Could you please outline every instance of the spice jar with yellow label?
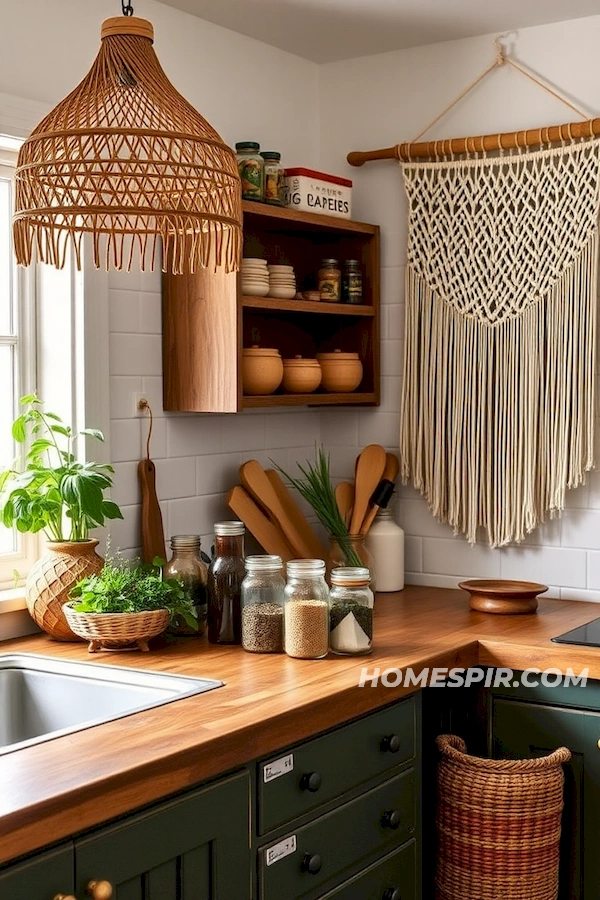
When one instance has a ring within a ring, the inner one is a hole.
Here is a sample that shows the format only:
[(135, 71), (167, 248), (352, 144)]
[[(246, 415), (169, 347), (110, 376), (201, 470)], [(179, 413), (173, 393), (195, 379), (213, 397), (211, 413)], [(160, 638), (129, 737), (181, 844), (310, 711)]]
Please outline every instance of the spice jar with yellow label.
[(338, 302), (341, 298), (341, 272), (337, 259), (323, 259), (321, 266), (318, 273), (318, 283), (321, 301)]
[(273, 151), (261, 151), (261, 155), (264, 160), (264, 199), (267, 204), (280, 206), (284, 206), (284, 169), (281, 164), (281, 154)]

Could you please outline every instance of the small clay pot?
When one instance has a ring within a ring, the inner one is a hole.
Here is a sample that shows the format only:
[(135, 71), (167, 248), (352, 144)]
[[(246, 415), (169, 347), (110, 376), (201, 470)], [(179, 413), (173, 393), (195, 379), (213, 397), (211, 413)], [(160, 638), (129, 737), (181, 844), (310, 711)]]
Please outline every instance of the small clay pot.
[(358, 388), (363, 378), (363, 366), (358, 353), (346, 352), (337, 349), (332, 353), (321, 353), (316, 356), (321, 366), (322, 372), (322, 381), (324, 389), (329, 392), (341, 393), (352, 392)]
[(283, 362), (284, 371), (283, 378), (283, 386), (285, 390), (291, 393), (312, 393), (318, 388), (321, 382), (322, 374), (320, 365), (316, 359), (305, 359), (298, 355), (292, 359), (285, 359)]
[(262, 348), (257, 345), (242, 350), (242, 372), (243, 392), (248, 395), (268, 395), (276, 391), (282, 381), (284, 370), (283, 363), (279, 351), (273, 348)]

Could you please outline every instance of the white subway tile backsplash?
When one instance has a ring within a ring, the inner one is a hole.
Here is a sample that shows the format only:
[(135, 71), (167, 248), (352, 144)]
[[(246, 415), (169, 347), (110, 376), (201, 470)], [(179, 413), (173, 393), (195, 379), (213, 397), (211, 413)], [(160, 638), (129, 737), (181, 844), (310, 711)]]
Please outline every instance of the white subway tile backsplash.
[(142, 292), (140, 295), (140, 331), (144, 333), (162, 334), (162, 300), (160, 292)]
[(481, 578), (498, 578), (500, 574), (500, 560), (498, 554), (486, 546), (478, 544), (470, 547), (464, 539), (456, 538), (449, 539), (427, 538), (423, 539), (423, 571), (429, 573), (451, 575), (461, 575), (466, 572), (468, 577)]
[(381, 372), (383, 376), (401, 376), (403, 369), (403, 361), (404, 345), (403, 341), (397, 340), (387, 340), (382, 342), (381, 351)]
[(325, 448), (338, 445), (358, 447), (358, 422), (361, 413), (355, 410), (327, 410), (326, 414), (321, 412), (320, 431), (320, 440)]
[(218, 453), (221, 449), (222, 427), (222, 421), (220, 416), (172, 415), (167, 414), (164, 419), (166, 424), (167, 440), (167, 451), (169, 457), (199, 456)]
[(160, 500), (167, 500), (194, 496), (196, 489), (196, 457), (170, 457), (156, 461), (156, 475), (157, 493)]
[(386, 307), (388, 322), (388, 338), (395, 340), (403, 340), (405, 333), (405, 303), (399, 302)]
[(412, 496), (403, 496), (398, 502), (398, 521), (406, 534), (419, 535), (424, 537), (441, 538), (447, 539), (452, 537), (452, 530), (449, 525), (439, 522), (428, 509), (426, 501), (418, 493), (411, 489)]
[[(140, 512), (141, 508), (138, 504), (130, 506), (121, 506), (121, 511), (123, 515), (123, 520), (117, 519), (110, 521), (108, 531), (110, 538), (111, 553), (115, 555), (118, 550), (128, 551), (139, 547), (141, 543), (141, 523)], [(118, 498), (114, 498), (118, 503)]]
[(110, 414), (112, 419), (125, 419), (133, 417), (134, 409), (134, 395), (142, 392), (142, 378), (138, 376), (117, 376), (111, 375), (110, 380)]
[(140, 296), (139, 292), (131, 290), (109, 290), (109, 315), (110, 331), (114, 333), (138, 333), (140, 330)]
[(110, 360), (110, 371), (112, 375), (160, 375), (162, 371), (161, 339), (159, 335), (133, 334), (123, 334), (111, 333), (110, 338), (109, 352)]
[(400, 414), (396, 413), (364, 409), (359, 419), (359, 446), (363, 447), (372, 443), (378, 443), (393, 452), (397, 452), (399, 444)]
[(559, 586), (586, 588), (586, 553), (581, 550), (573, 550), (555, 547), (519, 547), (517, 548), (504, 548), (500, 553), (500, 572), (502, 578), (550, 583)]
[(163, 409), (163, 383), (162, 376), (146, 376), (141, 379), (142, 385), (141, 390), (151, 406), (154, 418), (161, 417), (166, 415)]
[(269, 448), (265, 437), (266, 433), (265, 414), (257, 415), (243, 414), (218, 417), (221, 427), (221, 448), (223, 452), (245, 452)]
[[(176, 499), (168, 501), (166, 525), (169, 535), (187, 533), (212, 535), (214, 522), (235, 518), (227, 506), (224, 494), (212, 494), (201, 497)], [(205, 552), (210, 553), (210, 541), (207, 545), (202, 545)]]
[(596, 589), (600, 590), (600, 552), (595, 552), (591, 551), (586, 553), (587, 559), (587, 587), (590, 589)]
[(113, 485), (111, 495), (120, 506), (129, 506), (137, 504), (141, 502), (140, 490), (137, 470), (138, 462), (122, 462), (114, 464)]
[(240, 465), (243, 460), (243, 454), (239, 453), (204, 455), (196, 457), (196, 494), (200, 496), (228, 491), (235, 485), (240, 483), (239, 470)]
[(586, 510), (576, 509), (566, 509), (563, 514), (561, 538), (562, 546), (567, 547), (600, 550), (600, 510), (590, 509)]
[(397, 265), (389, 268), (382, 268), (381, 273), (381, 303), (385, 305), (396, 305), (404, 302), (404, 289), (405, 267)]
[(312, 412), (290, 413), (282, 415), (266, 417), (266, 428), (265, 445), (267, 449), (304, 446), (314, 441), (318, 443), (320, 439), (320, 413)]
[(409, 535), (405, 535), (405, 571), (415, 572), (422, 572), (423, 566), (423, 538)]
[(113, 463), (125, 461), (139, 461), (142, 454), (141, 429), (141, 419), (117, 419), (111, 421), (111, 459)]

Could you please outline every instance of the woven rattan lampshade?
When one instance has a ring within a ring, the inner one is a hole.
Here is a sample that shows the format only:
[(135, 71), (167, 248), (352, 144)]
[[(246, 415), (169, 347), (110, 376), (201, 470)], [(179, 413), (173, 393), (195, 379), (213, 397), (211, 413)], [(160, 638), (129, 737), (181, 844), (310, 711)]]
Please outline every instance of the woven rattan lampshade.
[(205, 266), (224, 266), (227, 271), (237, 270), (241, 243), (241, 190), (235, 155), (203, 117), (171, 86), (153, 49), (153, 27), (148, 21), (135, 17), (115, 17), (103, 22), (101, 48), (89, 74), (37, 127), (20, 149), (16, 178), (14, 241), (18, 263), (30, 265), (36, 246), (39, 259), (62, 268), (69, 243), (73, 247), (78, 267), (81, 263), (81, 243), (84, 232), (92, 235), (94, 265), (128, 270), (136, 257), (142, 266), (154, 263), (158, 238), (162, 238), (163, 270), (186, 274)]

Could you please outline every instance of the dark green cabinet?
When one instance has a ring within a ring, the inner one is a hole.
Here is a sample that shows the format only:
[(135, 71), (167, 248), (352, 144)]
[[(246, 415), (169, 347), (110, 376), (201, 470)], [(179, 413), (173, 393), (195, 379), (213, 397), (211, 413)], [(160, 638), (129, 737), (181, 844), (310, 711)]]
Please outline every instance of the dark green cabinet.
[[(571, 763), (566, 767), (565, 800), (561, 855), (561, 877), (560, 900), (598, 900), (600, 896), (600, 855), (597, 850), (600, 831), (600, 713), (592, 710), (562, 708), (542, 703), (534, 703), (492, 695), (489, 704), (489, 739), (491, 753), (497, 757), (525, 758), (544, 755), (562, 746), (568, 747), (573, 755)], [(538, 698), (543, 699), (543, 687)]]
[(85, 897), (85, 889), (90, 880), (108, 880), (113, 886), (113, 900), (250, 900), (249, 818), (249, 780), (247, 772), (241, 772), (143, 813), (125, 818), (122, 822), (75, 841), (75, 881), (78, 899)]
[(38, 854), (29, 860), (0, 869), (0, 900), (51, 900), (57, 894), (71, 894), (73, 890), (73, 848), (70, 842), (63, 846), (51, 851)]

